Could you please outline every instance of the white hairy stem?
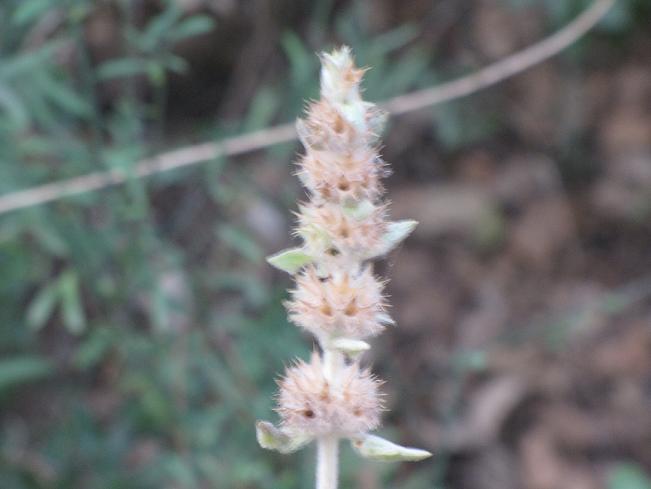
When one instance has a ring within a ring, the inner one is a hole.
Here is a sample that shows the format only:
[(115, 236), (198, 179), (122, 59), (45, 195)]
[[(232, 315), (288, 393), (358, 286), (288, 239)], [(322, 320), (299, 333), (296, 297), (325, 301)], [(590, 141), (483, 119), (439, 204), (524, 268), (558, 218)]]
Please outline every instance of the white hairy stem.
[(317, 464), (316, 489), (337, 489), (338, 483), (338, 450), (339, 440), (336, 435), (318, 438), (317, 447)]
[[(339, 437), (335, 434), (321, 437), (317, 441), (317, 462), (316, 489), (337, 489), (338, 485), (338, 459)], [(332, 386), (336, 385), (338, 381), (338, 377), (343, 361), (343, 354), (336, 350), (324, 348), (323, 355), (323, 360), (324, 376)]]

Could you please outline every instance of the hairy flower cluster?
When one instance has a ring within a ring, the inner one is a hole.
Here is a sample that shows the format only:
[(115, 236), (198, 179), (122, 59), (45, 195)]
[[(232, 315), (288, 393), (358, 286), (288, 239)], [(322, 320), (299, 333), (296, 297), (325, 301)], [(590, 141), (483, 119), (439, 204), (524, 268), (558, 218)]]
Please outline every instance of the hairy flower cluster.
[(366, 259), (377, 255), (382, 247), (382, 239), (386, 232), (385, 206), (372, 207), (362, 216), (339, 204), (330, 202), (323, 203), (311, 202), (305, 205), (300, 206), (296, 233), (303, 238), (306, 248), (311, 255), (323, 257), (323, 264), (334, 262), (341, 267), (349, 268)]
[[(385, 116), (374, 105), (361, 100), (359, 87), (364, 71), (355, 67), (348, 47), (329, 54), (322, 55), (321, 100), (309, 104), (305, 120), (298, 120), (297, 129), (306, 152), (299, 161), (297, 174), (307, 189), (310, 200), (299, 207), (296, 234), (303, 239), (305, 252), (313, 258), (313, 263), (296, 276), (296, 285), (286, 306), (293, 322), (316, 337), (325, 351), (336, 338), (359, 340), (377, 335), (392, 321), (386, 312), (386, 302), (382, 292), (384, 284), (373, 275), (371, 266), (364, 261), (383, 253), (383, 237), (387, 234), (386, 205), (378, 202), (383, 190), (380, 179), (389, 174), (377, 148), (378, 133)], [(365, 432), (378, 426), (381, 407), (377, 381), (355, 363), (339, 365), (337, 373), (327, 380), (321, 357), (316, 353), (309, 364), (301, 362), (289, 369), (280, 384), (278, 411), (287, 430), (317, 437), (334, 433), (351, 435)]]
[(294, 323), (312, 333), (324, 342), (333, 337), (341, 337), (363, 339), (377, 335), (384, 329), (385, 325), (394, 322), (386, 312), (387, 305), (382, 292), (384, 284), (375, 278), (368, 266), (358, 273), (352, 273), (339, 269), (326, 277), (319, 277), (314, 267), (308, 267), (297, 279), (297, 288), (291, 291), (291, 300), (286, 303), (290, 318)]
[[(361, 100), (359, 87), (365, 70), (355, 67), (350, 51), (345, 47), (321, 57), (321, 99), (308, 105), (305, 119), (297, 121), (297, 132), (306, 152), (298, 161), (297, 174), (307, 191), (309, 200), (299, 206), (295, 235), (302, 239), (302, 247), (283, 251), (269, 258), (270, 263), (296, 276), (296, 285), (285, 304), (291, 321), (318, 339), (322, 353), (314, 353), (309, 363), (299, 361), (287, 370), (279, 385), (277, 412), (281, 419), (280, 431), (265, 421), (258, 425), (258, 436), (262, 446), (288, 452), (316, 437), (322, 447), (329, 440), (348, 437), (363, 445), (365, 454), (377, 454), (377, 438), (365, 438), (369, 443), (364, 446), (360, 438), (379, 426), (382, 407), (379, 381), (359, 365), (358, 354), (371, 346), (361, 341), (381, 333), (387, 325), (393, 324), (383, 292), (385, 282), (374, 275), (370, 260), (383, 255), (398, 244), (414, 228), (414, 221), (389, 222), (387, 218), (387, 205), (381, 199), (384, 189), (380, 180), (390, 174), (378, 151), (378, 137), (386, 117), (375, 105)], [(414, 455), (386, 441), (381, 457)]]
[(313, 436), (337, 434), (341, 436), (353, 436), (377, 428), (380, 422), (380, 413), (382, 408), (381, 397), (378, 389), (380, 382), (367, 370), (361, 370), (357, 363), (343, 367), (337, 383), (326, 379), (320, 354), (313, 353), (310, 363), (299, 361), (287, 370), (285, 377), (279, 381), (280, 390), (278, 399), (279, 403), (277, 410), (282, 420), (282, 425), (290, 432), (301, 434), (308, 433)]
[(327, 202), (340, 202), (351, 203), (365, 199), (375, 201), (384, 190), (379, 179), (388, 175), (385, 164), (375, 149), (362, 147), (343, 154), (334, 154), (330, 151), (323, 151), (313, 150), (305, 154), (299, 162), (299, 169), (297, 173), (303, 184), (314, 198)]

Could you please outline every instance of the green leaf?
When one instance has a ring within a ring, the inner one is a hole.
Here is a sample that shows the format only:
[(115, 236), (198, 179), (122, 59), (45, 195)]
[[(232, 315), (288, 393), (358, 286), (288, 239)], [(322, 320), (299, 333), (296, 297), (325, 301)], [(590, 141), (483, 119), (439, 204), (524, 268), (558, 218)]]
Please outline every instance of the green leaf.
[(220, 240), (230, 248), (238, 253), (243, 257), (254, 263), (259, 262), (264, 255), (262, 250), (258, 245), (254, 239), (245, 232), (229, 224), (221, 224), (217, 230), (217, 235)]
[(108, 328), (93, 328), (88, 337), (80, 344), (75, 353), (74, 358), (74, 364), (79, 368), (83, 370), (93, 367), (99, 363), (113, 345), (115, 336), (112, 330)]
[(144, 74), (147, 70), (146, 65), (141, 59), (137, 58), (128, 57), (108, 61), (100, 65), (96, 72), (99, 80), (110, 80), (116, 78), (130, 77)]
[(0, 112), (5, 111), (12, 123), (12, 126), (17, 130), (22, 130), (29, 124), (30, 118), (28, 110), (24, 105), (18, 94), (17, 94), (10, 88), (4, 84), (0, 84)]
[(169, 36), (172, 41), (178, 41), (190, 37), (195, 36), (209, 32), (214, 28), (215, 24), (214, 20), (210, 17), (205, 15), (195, 15), (178, 23), (176, 27), (172, 29)]
[(314, 55), (303, 43), (299, 36), (292, 32), (286, 32), (283, 36), (281, 42), (284, 51), (288, 59), (291, 73), (291, 80), (295, 86), (300, 86), (304, 84), (313, 77), (317, 67)]
[(42, 378), (52, 373), (52, 365), (46, 360), (33, 356), (23, 356), (0, 360), (0, 392), (13, 386), (37, 380)]
[(48, 9), (52, 7), (50, 0), (23, 0), (14, 10), (11, 20), (15, 25), (22, 26), (34, 21), (40, 16), (45, 14)]
[(244, 132), (253, 131), (268, 126), (271, 122), (282, 100), (275, 91), (267, 87), (261, 87), (257, 92), (251, 104), (244, 122), (243, 127)]
[(309, 438), (302, 436), (291, 436), (279, 429), (275, 427), (272, 423), (264, 421), (256, 421), (256, 437), (258, 442), (261, 447), (270, 450), (275, 450), (285, 454), (293, 452), (299, 449), (309, 442)]
[(302, 267), (312, 262), (313, 258), (306, 253), (302, 248), (293, 248), (291, 249), (284, 250), (274, 255), (267, 257), (267, 261), (273, 266), (288, 273), (293, 274), (297, 273)]
[(372, 435), (365, 435), (351, 440), (351, 443), (356, 452), (363, 457), (373, 460), (385, 462), (402, 461), (419, 461), (430, 457), (432, 454), (425, 450), (398, 445), (383, 438)]
[(59, 295), (58, 284), (57, 282), (51, 282), (39, 291), (28, 307), (26, 317), (26, 323), (29, 328), (33, 330), (38, 330), (42, 328), (50, 317), (55, 307)]
[(89, 116), (92, 112), (91, 107), (87, 101), (70, 87), (65, 82), (47, 73), (41, 73), (37, 79), (37, 84), (40, 88), (45, 96), (54, 104), (66, 112), (80, 117)]
[(651, 480), (637, 464), (623, 463), (616, 466), (609, 474), (607, 487), (610, 489), (651, 489)]
[(85, 315), (80, 301), (79, 288), (77, 276), (74, 272), (69, 271), (63, 274), (59, 281), (59, 286), (61, 297), (61, 309), (63, 317), (63, 323), (67, 330), (72, 334), (80, 334), (85, 330), (86, 324)]
[(11, 80), (13, 81), (22, 76), (30, 76), (35, 72), (40, 70), (45, 66), (49, 66), (55, 57), (54, 55), (56, 51), (63, 43), (63, 41), (51, 41), (40, 48), (26, 52), (3, 61), (0, 65), (0, 78), (6, 81)]
[(165, 10), (151, 20), (137, 40), (139, 47), (144, 51), (148, 52), (152, 51), (162, 44), (162, 41), (167, 38), (177, 20), (178, 21), (182, 14), (179, 8), (174, 3), (170, 3)]

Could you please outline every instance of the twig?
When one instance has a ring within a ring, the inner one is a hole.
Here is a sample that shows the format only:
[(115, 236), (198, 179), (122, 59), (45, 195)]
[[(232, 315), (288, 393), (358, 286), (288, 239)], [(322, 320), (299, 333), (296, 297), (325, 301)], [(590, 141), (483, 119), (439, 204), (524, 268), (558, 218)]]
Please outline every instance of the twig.
[[(46, 203), (72, 196), (121, 184), (132, 178), (140, 178), (212, 160), (219, 157), (240, 155), (294, 140), (296, 136), (293, 124), (289, 123), (216, 142), (203, 143), (167, 152), (137, 162), (130, 171), (118, 170), (91, 173), (83, 176), (42, 185), (0, 196), (0, 214)], [(492, 64), (474, 73), (440, 85), (394, 98), (381, 105), (395, 116), (418, 110), (462, 97), (487, 87), (523, 71), (557, 54), (578, 40), (596, 24), (617, 0), (595, 0), (593, 4), (568, 25), (551, 36), (536, 44)]]
[(572, 44), (590, 30), (607, 12), (616, 0), (597, 0), (573, 21), (562, 29), (545, 39), (533, 45), (477, 71), (471, 74), (437, 86), (393, 98), (383, 107), (395, 115), (401, 114), (455, 99), (465, 96), (492, 85), (521, 72), (557, 54)]

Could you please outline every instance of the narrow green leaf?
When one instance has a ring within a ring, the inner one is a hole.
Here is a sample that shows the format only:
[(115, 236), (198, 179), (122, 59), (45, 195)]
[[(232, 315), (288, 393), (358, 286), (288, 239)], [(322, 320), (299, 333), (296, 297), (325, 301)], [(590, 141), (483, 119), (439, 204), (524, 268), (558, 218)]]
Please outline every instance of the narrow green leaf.
[(26, 0), (19, 3), (15, 9), (11, 18), (12, 23), (19, 26), (22, 26), (34, 21), (39, 17), (45, 14), (48, 9), (53, 7), (49, 0)]
[(312, 262), (313, 258), (307, 254), (301, 248), (294, 248), (290, 249), (284, 250), (274, 255), (267, 257), (267, 261), (273, 266), (288, 273), (293, 274), (297, 273), (302, 267)]
[(425, 450), (398, 445), (383, 438), (372, 435), (365, 435), (351, 440), (351, 444), (358, 454), (365, 458), (377, 461), (387, 462), (400, 461), (419, 461), (430, 457), (432, 454)]
[(169, 36), (172, 41), (178, 41), (190, 37), (195, 36), (209, 32), (214, 28), (215, 24), (214, 20), (212, 18), (205, 15), (196, 15), (183, 20), (176, 25), (170, 32)]
[(6, 85), (0, 83), (0, 111), (4, 111), (8, 115), (13, 127), (17, 130), (22, 130), (29, 124), (30, 118), (28, 111), (19, 95)]
[(39, 291), (28, 307), (26, 317), (26, 323), (29, 328), (33, 330), (38, 330), (42, 328), (50, 317), (55, 307), (58, 297), (58, 282), (52, 282)]
[(56, 77), (48, 73), (43, 73), (35, 80), (45, 96), (54, 104), (68, 113), (81, 117), (90, 115), (92, 111), (91, 107), (88, 102), (71, 87), (66, 84), (65, 80)]
[(174, 25), (180, 18), (182, 13), (178, 6), (172, 3), (158, 15), (149, 22), (137, 40), (139, 47), (145, 51), (149, 52), (153, 50), (162, 43), (163, 40), (167, 38), (172, 31)]
[(37, 380), (46, 376), (52, 372), (52, 365), (47, 361), (35, 356), (21, 356), (19, 357), (9, 358), (0, 360), (0, 392), (13, 386)]
[(263, 251), (252, 237), (244, 231), (238, 228), (228, 224), (221, 224), (217, 230), (217, 236), (227, 246), (251, 262), (258, 263), (264, 255)]
[(147, 68), (145, 64), (141, 59), (128, 57), (108, 61), (100, 65), (97, 71), (97, 76), (99, 80), (112, 80), (110, 79), (141, 75), (145, 73)]
[(63, 274), (59, 282), (59, 288), (61, 296), (61, 310), (63, 317), (63, 323), (67, 330), (72, 334), (80, 334), (85, 330), (86, 324), (85, 315), (81, 303), (77, 275), (70, 271)]
[(83, 370), (93, 367), (101, 361), (113, 345), (114, 339), (113, 329), (100, 327), (101, 328), (93, 328), (90, 332), (89, 336), (79, 345), (74, 355), (74, 365)]

